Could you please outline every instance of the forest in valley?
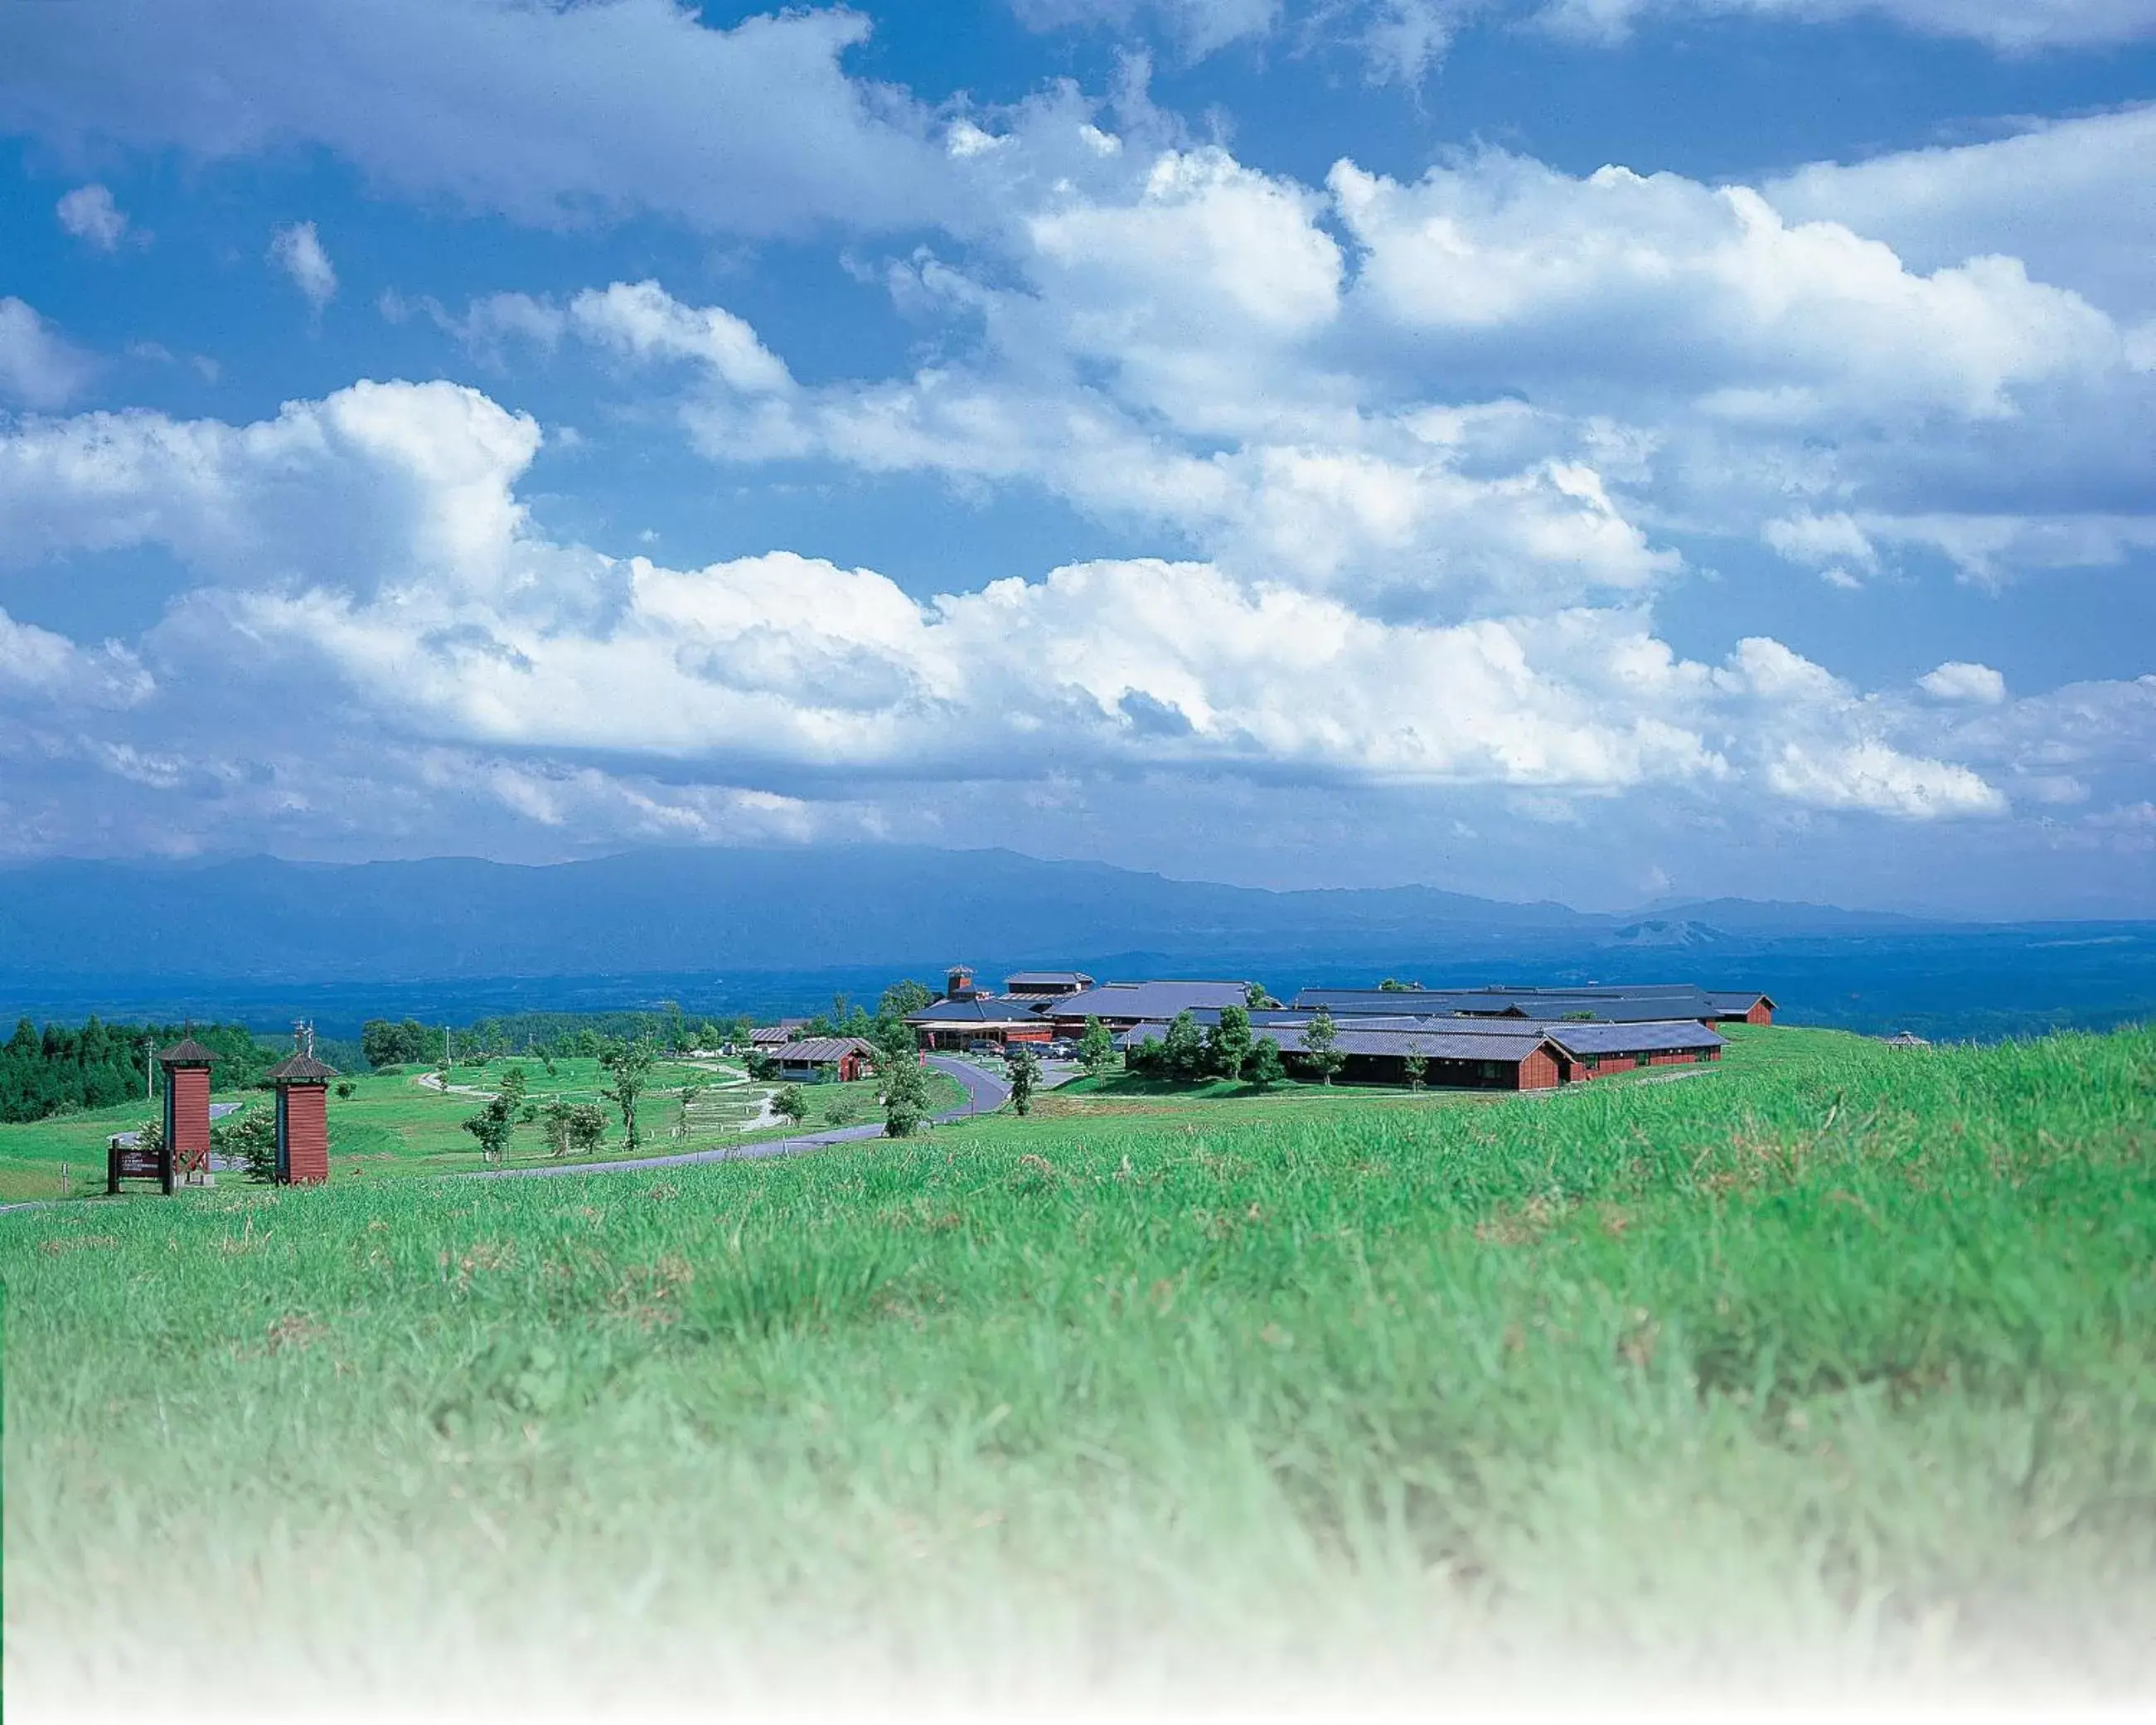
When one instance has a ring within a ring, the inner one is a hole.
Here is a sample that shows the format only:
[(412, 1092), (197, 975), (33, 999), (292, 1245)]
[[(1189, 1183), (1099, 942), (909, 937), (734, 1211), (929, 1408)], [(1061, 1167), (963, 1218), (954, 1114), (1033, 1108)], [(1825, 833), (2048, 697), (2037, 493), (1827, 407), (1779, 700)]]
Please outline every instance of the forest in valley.
[(245, 1026), (105, 1023), (93, 1014), (79, 1028), (52, 1022), (40, 1029), (25, 1016), (0, 1050), (0, 1122), (26, 1123), (75, 1109), (99, 1108), (149, 1095), (154, 1053), (190, 1035), (218, 1055), (213, 1077), (219, 1089), (249, 1084), (285, 1052), (262, 1043)]

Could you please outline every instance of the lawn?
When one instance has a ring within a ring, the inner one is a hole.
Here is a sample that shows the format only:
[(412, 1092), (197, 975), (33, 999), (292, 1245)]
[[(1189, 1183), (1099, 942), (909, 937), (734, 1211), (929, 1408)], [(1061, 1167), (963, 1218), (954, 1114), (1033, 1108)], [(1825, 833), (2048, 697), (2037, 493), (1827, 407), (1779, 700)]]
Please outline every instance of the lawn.
[(7, 1296), (5, 1606), (11, 1699), (118, 1711), (138, 1701), (520, 1708), (791, 1697), (858, 1702), (928, 1692), (987, 1702), (1441, 1695), (1445, 1685), (1577, 1676), (1977, 1695), (2148, 1693), (2156, 1668), (2156, 1034), (1905, 1053), (1830, 1033), (1753, 1030), (1712, 1074), (1520, 1098), (1296, 1090), (1266, 1098), (1067, 1096), (1050, 1111), (789, 1159), (526, 1182), (344, 1181), (311, 1193), (235, 1187), (0, 1216)]
[[(593, 1059), (557, 1059), (551, 1071), (536, 1057), (454, 1067), (447, 1077), (448, 1090), (434, 1087), (422, 1069), (352, 1075), (352, 1095), (331, 1094), (331, 1181), (464, 1172), (484, 1166), (478, 1143), (461, 1126), (491, 1093), (498, 1074), (511, 1065), (525, 1070), (531, 1101), (600, 1102), (615, 1121), (600, 1160), (629, 1155), (615, 1111), (603, 1094), (612, 1076)], [(639, 1109), (641, 1155), (663, 1155), (732, 1143), (752, 1143), (833, 1125), (874, 1122), (880, 1115), (874, 1081), (804, 1086), (809, 1118), (798, 1128), (774, 1118), (764, 1105), (782, 1086), (750, 1081), (738, 1063), (718, 1060), (666, 1058), (657, 1065)], [(0, 1124), (0, 1202), (103, 1195), (107, 1137), (152, 1118), (157, 1105), (138, 1101), (116, 1107), (70, 1114), (27, 1124)], [(554, 1163), (538, 1123), (517, 1127), (506, 1158), (511, 1166)], [(931, 1102), (938, 1110), (962, 1105), (964, 1093), (952, 1079), (931, 1074)], [(213, 1099), (266, 1109), (273, 1105), (266, 1093), (219, 1090)], [(695, 1091), (685, 1109), (684, 1089)]]

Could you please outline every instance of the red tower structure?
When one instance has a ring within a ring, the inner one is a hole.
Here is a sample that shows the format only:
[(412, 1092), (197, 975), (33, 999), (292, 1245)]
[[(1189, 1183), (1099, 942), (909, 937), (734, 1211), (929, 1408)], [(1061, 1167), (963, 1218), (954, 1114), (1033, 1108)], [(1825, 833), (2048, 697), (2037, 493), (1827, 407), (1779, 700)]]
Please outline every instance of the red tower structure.
[(188, 1184), (209, 1183), (211, 1067), (217, 1056), (190, 1035), (157, 1056), (164, 1075), (163, 1137), (167, 1153), (162, 1174), (165, 1191), (171, 1192), (175, 1180)]
[(327, 1086), (338, 1076), (335, 1069), (313, 1057), (311, 1027), (302, 1026), (295, 1034), (295, 1052), (264, 1075), (276, 1091), (276, 1179), (281, 1183), (322, 1183), (328, 1179)]

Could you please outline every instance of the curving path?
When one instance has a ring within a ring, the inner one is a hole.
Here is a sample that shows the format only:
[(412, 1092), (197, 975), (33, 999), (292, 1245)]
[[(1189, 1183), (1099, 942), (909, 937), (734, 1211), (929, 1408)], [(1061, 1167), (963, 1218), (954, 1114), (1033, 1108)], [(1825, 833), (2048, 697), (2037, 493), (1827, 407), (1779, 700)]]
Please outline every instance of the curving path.
[[(818, 1147), (882, 1137), (881, 1123), (873, 1122), (790, 1137), (665, 1155), (472, 1172), (463, 1178), (545, 1178), (656, 1169), (698, 1163), (795, 1154)], [(930, 1117), (932, 1124), (940, 1124), (996, 1111), (1009, 1100), (1009, 1085), (973, 1064), (955, 1058), (932, 1054), (926, 1057), (925, 1065), (957, 1081), (968, 1094), (966, 1106)]]
[[(829, 1145), (881, 1137), (882, 1125), (874, 1122), (795, 1137), (667, 1155), (509, 1168), (475, 1170), (450, 1178), (548, 1178), (653, 1169), (705, 1163), (795, 1154)], [(957, 1081), (968, 1094), (966, 1106), (931, 1116), (931, 1123), (940, 1124), (996, 1111), (1009, 1100), (1009, 1086), (978, 1066), (949, 1056), (929, 1055), (924, 1064)], [(0, 1212), (46, 1207), (59, 1200), (32, 1200), (0, 1205)]]

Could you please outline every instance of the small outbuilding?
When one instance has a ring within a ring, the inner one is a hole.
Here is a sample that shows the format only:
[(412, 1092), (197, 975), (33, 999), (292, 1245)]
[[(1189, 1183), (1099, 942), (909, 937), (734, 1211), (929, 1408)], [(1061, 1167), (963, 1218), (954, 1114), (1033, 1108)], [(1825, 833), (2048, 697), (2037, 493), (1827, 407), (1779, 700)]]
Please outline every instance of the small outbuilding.
[(777, 1046), (767, 1051), (783, 1079), (799, 1082), (854, 1081), (869, 1076), (875, 1052), (873, 1044), (860, 1037), (827, 1037), (801, 1040)]

